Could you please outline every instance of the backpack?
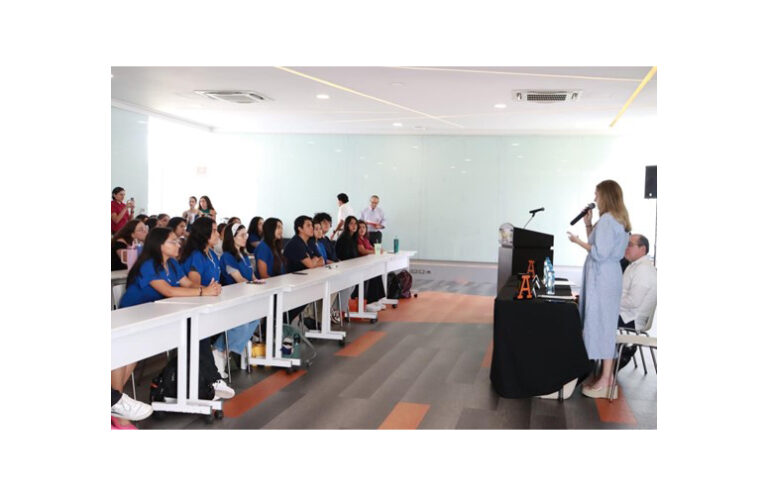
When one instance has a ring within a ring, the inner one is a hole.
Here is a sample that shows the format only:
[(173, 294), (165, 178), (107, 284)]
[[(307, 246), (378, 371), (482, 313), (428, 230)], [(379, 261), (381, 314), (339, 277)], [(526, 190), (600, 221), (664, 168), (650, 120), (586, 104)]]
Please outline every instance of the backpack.
[(401, 294), (400, 298), (410, 298), (411, 294), (410, 292), (412, 285), (412, 276), (407, 270), (403, 270), (397, 274), (401, 289)]
[[(166, 365), (158, 376), (153, 379), (150, 385), (150, 402), (163, 402), (165, 397), (172, 398), (177, 398), (177, 358), (175, 355)], [(215, 378), (208, 370), (206, 366), (200, 366), (199, 373), (198, 399), (209, 400), (214, 398), (215, 392), (212, 385), (218, 378), (218, 372)], [(187, 395), (189, 390), (189, 382), (187, 385)]]
[(387, 277), (387, 298), (392, 299), (400, 299), (402, 296), (402, 289), (397, 275), (393, 273), (389, 273)]

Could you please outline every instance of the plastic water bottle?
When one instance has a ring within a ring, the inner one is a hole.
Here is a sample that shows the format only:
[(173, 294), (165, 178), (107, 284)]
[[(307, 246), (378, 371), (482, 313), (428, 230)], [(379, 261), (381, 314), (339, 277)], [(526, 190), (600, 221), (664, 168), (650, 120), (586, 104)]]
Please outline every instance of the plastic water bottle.
[(546, 291), (548, 295), (553, 295), (555, 292), (554, 287), (555, 289), (555, 278), (554, 269), (550, 259), (547, 256), (546, 261), (546, 268), (545, 279)]
[(394, 253), (398, 253), (399, 249), (399, 240), (396, 236), (394, 239)]

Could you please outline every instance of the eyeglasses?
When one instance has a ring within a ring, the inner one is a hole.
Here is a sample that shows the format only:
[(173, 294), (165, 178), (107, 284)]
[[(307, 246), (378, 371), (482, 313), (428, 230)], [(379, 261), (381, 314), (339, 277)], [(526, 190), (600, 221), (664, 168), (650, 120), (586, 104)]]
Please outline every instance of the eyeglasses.
[(166, 243), (172, 244), (181, 245), (181, 242), (178, 240), (167, 240)]

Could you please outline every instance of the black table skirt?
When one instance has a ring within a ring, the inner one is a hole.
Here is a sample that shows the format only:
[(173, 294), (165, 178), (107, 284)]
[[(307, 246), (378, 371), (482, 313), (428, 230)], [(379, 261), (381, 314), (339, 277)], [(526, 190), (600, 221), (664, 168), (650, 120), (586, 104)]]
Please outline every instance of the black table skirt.
[[(581, 322), (577, 305), (573, 302), (554, 302), (541, 299), (525, 300), (513, 300), (517, 285), (514, 279), (509, 284), (501, 289), (494, 303), (494, 323), (493, 352), (490, 378), (495, 391), (501, 396), (507, 398), (522, 398), (548, 394), (556, 391), (575, 378), (585, 377), (592, 368), (582, 339)], [(557, 294), (570, 294), (569, 288), (558, 288)]]

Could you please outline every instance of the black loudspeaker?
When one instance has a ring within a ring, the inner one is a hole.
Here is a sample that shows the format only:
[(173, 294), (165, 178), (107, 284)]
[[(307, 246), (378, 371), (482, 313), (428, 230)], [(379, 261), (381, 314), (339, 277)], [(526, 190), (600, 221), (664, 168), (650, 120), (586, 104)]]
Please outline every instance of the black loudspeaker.
[(657, 168), (656, 164), (651, 166), (646, 166), (645, 175), (645, 189), (644, 198), (649, 199), (657, 199)]

